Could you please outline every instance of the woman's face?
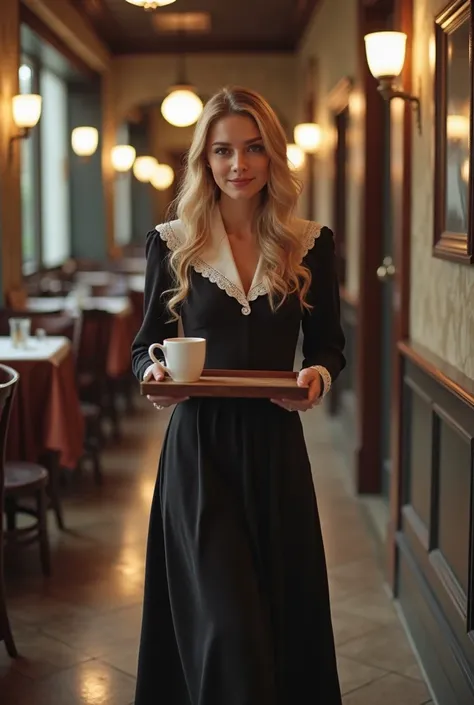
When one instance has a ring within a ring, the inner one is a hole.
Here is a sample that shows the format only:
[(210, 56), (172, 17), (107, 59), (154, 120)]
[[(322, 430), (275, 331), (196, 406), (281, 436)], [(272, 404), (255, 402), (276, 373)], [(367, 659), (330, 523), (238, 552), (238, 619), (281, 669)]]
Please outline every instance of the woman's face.
[(268, 181), (269, 162), (258, 127), (250, 117), (235, 115), (231, 115), (216, 121), (209, 132), (207, 146), (207, 159), (214, 179), (220, 190), (230, 198), (236, 200), (247, 200), (256, 196), (264, 187)]

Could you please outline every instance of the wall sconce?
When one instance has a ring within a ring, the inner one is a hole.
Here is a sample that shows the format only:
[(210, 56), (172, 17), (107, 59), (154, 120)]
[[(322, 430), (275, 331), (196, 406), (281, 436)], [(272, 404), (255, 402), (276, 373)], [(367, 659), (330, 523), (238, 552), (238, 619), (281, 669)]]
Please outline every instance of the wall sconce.
[(112, 148), (111, 153), (111, 159), (113, 167), (117, 172), (124, 173), (131, 169), (136, 157), (136, 151), (134, 147), (130, 145), (117, 145)]
[(305, 153), (314, 154), (318, 151), (322, 140), (322, 132), (320, 126), (315, 123), (300, 123), (294, 127), (294, 138), (296, 145), (302, 149)]
[(449, 140), (459, 142), (464, 140), (468, 142), (469, 136), (469, 128), (470, 130), (469, 119), (467, 116), (455, 114), (451, 114), (447, 116), (446, 133)]
[(72, 130), (71, 137), (71, 145), (74, 152), (81, 157), (87, 158), (94, 154), (98, 145), (98, 130), (93, 127), (84, 126), (82, 127), (78, 127)]
[(163, 191), (167, 190), (172, 184), (174, 180), (174, 172), (170, 165), (164, 164), (157, 164), (151, 177), (150, 182), (154, 188), (158, 190)]
[(157, 159), (151, 156), (138, 156), (133, 165), (133, 171), (134, 175), (138, 181), (145, 183), (150, 182), (151, 179), (158, 165)]
[(402, 71), (405, 59), (407, 34), (400, 32), (385, 31), (367, 34), (364, 38), (368, 65), (372, 74), (379, 82), (378, 89), (384, 100), (390, 101), (395, 98), (400, 98), (405, 101), (411, 102), (416, 113), (418, 130), (421, 135), (421, 107), (419, 98), (397, 89), (395, 85), (395, 81)]
[(287, 146), (287, 158), (289, 163), (290, 169), (296, 171), (302, 168), (305, 162), (305, 152), (298, 145), (290, 142)]
[(31, 94), (15, 95), (12, 99), (12, 106), (13, 120), (16, 126), (20, 128), (20, 132), (10, 138), (10, 144), (15, 140), (27, 138), (32, 128), (36, 126), (41, 116), (42, 100), (41, 95)]

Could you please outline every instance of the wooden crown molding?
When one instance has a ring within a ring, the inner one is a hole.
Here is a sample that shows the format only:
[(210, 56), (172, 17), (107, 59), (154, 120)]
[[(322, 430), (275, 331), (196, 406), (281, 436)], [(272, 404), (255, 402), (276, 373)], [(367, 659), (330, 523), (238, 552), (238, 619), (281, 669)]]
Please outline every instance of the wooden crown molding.
[(91, 69), (99, 73), (109, 70), (111, 57), (110, 52), (105, 43), (99, 36), (88, 18), (74, 5), (70, 2), (57, 2), (57, 0), (22, 0), (21, 8), (27, 7), (52, 33)]
[(20, 20), (32, 30), (47, 43), (53, 47), (75, 68), (81, 73), (93, 81), (99, 74), (95, 71), (84, 61), (37, 15), (26, 5), (20, 4)]

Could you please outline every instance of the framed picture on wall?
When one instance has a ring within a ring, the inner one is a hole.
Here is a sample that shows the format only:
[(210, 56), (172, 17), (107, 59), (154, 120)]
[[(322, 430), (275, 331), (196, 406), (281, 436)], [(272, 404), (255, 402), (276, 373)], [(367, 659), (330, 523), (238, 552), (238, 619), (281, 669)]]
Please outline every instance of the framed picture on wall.
[(436, 53), (435, 80), (435, 178), (434, 201), (434, 256), (468, 264), (474, 263), (474, 224), (473, 179), (471, 175), (471, 145), (473, 125), (472, 59), (471, 52), (472, 30), (471, 0), (453, 0), (435, 19)]

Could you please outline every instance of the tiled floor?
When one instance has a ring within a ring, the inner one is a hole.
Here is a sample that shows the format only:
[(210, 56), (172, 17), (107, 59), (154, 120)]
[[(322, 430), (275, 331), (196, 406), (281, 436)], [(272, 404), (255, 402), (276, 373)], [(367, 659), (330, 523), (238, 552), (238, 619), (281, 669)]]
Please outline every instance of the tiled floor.
[[(160, 446), (167, 417), (141, 400), (138, 413), (124, 424), (124, 441), (105, 455), (106, 481), (102, 490), (96, 490), (89, 476), (84, 476), (80, 485), (65, 500), (68, 531), (60, 536), (51, 521), (54, 565), (54, 576), (47, 582), (41, 578), (35, 550), (10, 557), (7, 565), (9, 604), (15, 636), (23, 658), (11, 662), (0, 642), (0, 702), (4, 705), (128, 705), (133, 702), (137, 646), (140, 622), (146, 532)], [(356, 501), (351, 497), (341, 460), (331, 444), (327, 421), (321, 408), (304, 415), (305, 429), (314, 469), (314, 476), (324, 531), (331, 584), (334, 622), (344, 705), (420, 705), (432, 702), (393, 608), (383, 588), (381, 576), (375, 564), (373, 547)], [(158, 690), (156, 705), (161, 705)]]

